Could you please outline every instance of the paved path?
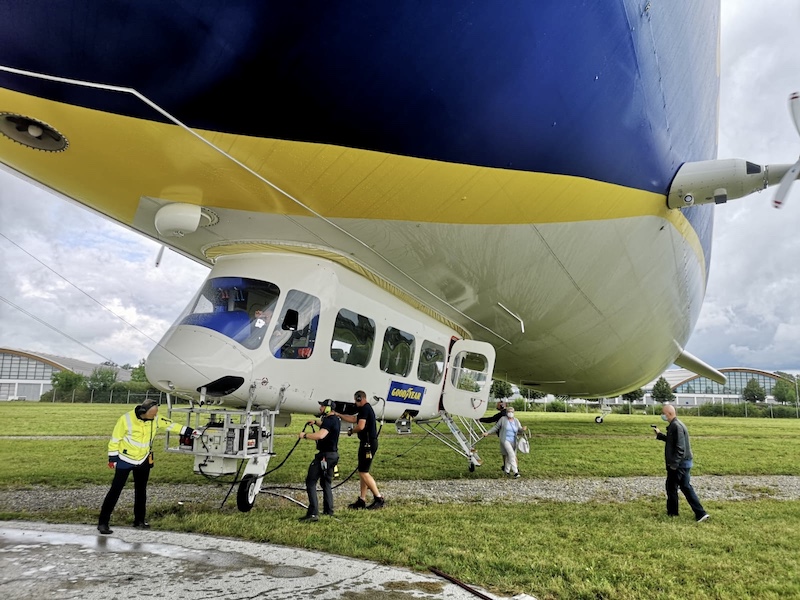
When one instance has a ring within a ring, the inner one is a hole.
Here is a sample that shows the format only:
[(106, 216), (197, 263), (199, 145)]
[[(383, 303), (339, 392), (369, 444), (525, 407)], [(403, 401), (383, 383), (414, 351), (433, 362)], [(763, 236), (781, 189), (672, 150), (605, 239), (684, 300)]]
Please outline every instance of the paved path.
[(361, 600), (404, 600), (419, 599), (460, 600), (501, 597), (476, 588), (478, 595), (436, 575), (381, 565), (372, 562), (273, 545), (182, 533), (142, 531), (124, 527), (114, 527), (114, 536), (102, 536), (85, 525), (50, 524), (7, 520), (0, 525), (0, 596), (5, 600), (57, 599), (112, 600), (121, 597), (143, 600), (251, 600), (255, 599), (298, 600), (303, 598)]

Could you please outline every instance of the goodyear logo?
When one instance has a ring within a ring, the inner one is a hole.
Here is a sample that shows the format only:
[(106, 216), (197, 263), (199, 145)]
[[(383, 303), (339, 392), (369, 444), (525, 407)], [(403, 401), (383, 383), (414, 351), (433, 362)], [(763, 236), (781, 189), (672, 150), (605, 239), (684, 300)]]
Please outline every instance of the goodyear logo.
[(390, 386), (387, 400), (391, 401), (417, 405), (421, 405), (423, 396), (425, 391), (424, 387), (407, 384), (400, 382), (393, 381)]

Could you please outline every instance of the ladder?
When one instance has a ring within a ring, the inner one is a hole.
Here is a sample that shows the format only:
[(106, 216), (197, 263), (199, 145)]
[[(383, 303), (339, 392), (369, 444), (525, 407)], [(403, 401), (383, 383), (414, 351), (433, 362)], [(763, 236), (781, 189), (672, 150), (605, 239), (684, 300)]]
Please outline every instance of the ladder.
[[(485, 429), (479, 421), (458, 416), (454, 416), (443, 410), (439, 410), (439, 420), (431, 421), (417, 421), (417, 423), (431, 435), (468, 460), (469, 471), (474, 471), (475, 467), (481, 465), (482, 461), (475, 449), (476, 443), (482, 439)], [(448, 436), (446, 432), (440, 431), (437, 427), (442, 423), (446, 424), (453, 439)]]

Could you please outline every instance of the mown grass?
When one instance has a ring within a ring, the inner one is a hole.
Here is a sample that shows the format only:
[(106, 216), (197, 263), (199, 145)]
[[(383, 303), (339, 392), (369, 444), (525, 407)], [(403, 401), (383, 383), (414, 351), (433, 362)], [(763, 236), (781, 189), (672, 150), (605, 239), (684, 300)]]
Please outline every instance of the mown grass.
[[(303, 509), (285, 500), (262, 494), (251, 513), (238, 513), (231, 501), (220, 511), (216, 487), (211, 502), (180, 505), (151, 503), (149, 517), (154, 529), (199, 532), (324, 551), (426, 570), (432, 565), (460, 579), (502, 594), (528, 593), (538, 598), (635, 599), (642, 598), (679, 599), (800, 598), (800, 575), (795, 567), (800, 545), (800, 501), (703, 501), (713, 519), (698, 526), (683, 500), (679, 519), (665, 517), (663, 500), (644, 499), (626, 503), (596, 502), (583, 504), (563, 502), (444, 504), (389, 500), (387, 509), (374, 512), (337, 510), (337, 517), (311, 525), (296, 522)], [(36, 439), (0, 438), (0, 488), (34, 488), (38, 485), (73, 486), (110, 483), (105, 461), (107, 437), (123, 406), (0, 403), (0, 436), (73, 436), (77, 439)], [(523, 474), (527, 478), (608, 477), (663, 474), (663, 445), (654, 440), (648, 424), (665, 425), (648, 416), (609, 415), (603, 424), (595, 424), (592, 414), (517, 413), (533, 432), (532, 454), (519, 457)], [(800, 422), (792, 420), (686, 417), (696, 458), (695, 475), (799, 475)], [(421, 433), (398, 437), (389, 423), (385, 426), (373, 471), (377, 479), (498, 479), (496, 439), (488, 438), (477, 447), (486, 463), (471, 474), (463, 458)], [(191, 472), (191, 457), (165, 452), (158, 446), (153, 483), (208, 483)], [(268, 476), (266, 486), (284, 483), (301, 486), (313, 447), (302, 442), (282, 467)], [(96, 510), (81, 508), (46, 513), (2, 512), (1, 519), (30, 518), (95, 524)], [(276, 441), (276, 466), (294, 446), (305, 419), (300, 416)], [(342, 437), (342, 473), (347, 475), (355, 466), (355, 439)], [(114, 517), (124, 523), (131, 509), (120, 504)]]

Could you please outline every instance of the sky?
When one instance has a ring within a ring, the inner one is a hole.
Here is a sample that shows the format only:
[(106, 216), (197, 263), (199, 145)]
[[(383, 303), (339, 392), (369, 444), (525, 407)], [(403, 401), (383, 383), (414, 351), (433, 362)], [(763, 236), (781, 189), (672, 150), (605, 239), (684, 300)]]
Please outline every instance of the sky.
[[(179, 315), (205, 279), (208, 268), (167, 249), (159, 267), (155, 266), (159, 244), (0, 170), (0, 346), (46, 353), (99, 363), (108, 360), (118, 364), (139, 364)], [(800, 186), (797, 182), (782, 210), (771, 206), (775, 188), (716, 207), (714, 239), (707, 293), (699, 320), (686, 350), (717, 368), (740, 367), (800, 372), (800, 235)], [(800, 135), (792, 123), (788, 107), (788, 94), (800, 90), (800, 64), (797, 37), (800, 30), (800, 4), (795, 0), (722, 0), (720, 71), (721, 76), (719, 158), (742, 158), (760, 164), (794, 163), (800, 153)]]

